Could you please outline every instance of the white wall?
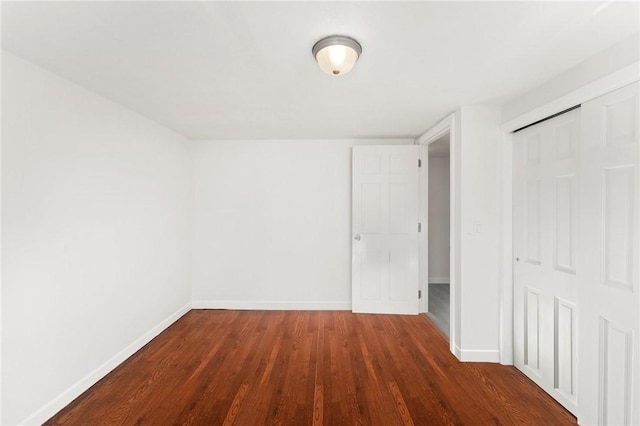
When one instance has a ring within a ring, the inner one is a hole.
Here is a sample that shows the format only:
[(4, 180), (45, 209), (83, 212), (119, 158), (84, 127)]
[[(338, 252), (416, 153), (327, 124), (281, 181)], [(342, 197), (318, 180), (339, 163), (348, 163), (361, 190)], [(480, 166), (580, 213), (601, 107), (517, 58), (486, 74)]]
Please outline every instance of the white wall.
[(443, 155), (437, 156), (430, 154), (428, 168), (429, 177), (428, 182), (428, 213), (428, 259), (428, 266), (429, 283), (449, 283), (450, 275), (450, 198), (449, 193), (450, 189), (449, 180), (450, 167), (449, 165), (450, 157)]
[(502, 225), (501, 221), (502, 135), (499, 129), (500, 115), (499, 107), (461, 107), (461, 207), (461, 259), (462, 265), (460, 281), (462, 290), (461, 299), (462, 318), (461, 327), (461, 344), (462, 358), (470, 360), (477, 359), (499, 361), (500, 334), (500, 294)]
[[(557, 98), (582, 88), (597, 80), (634, 64), (640, 60), (640, 35), (637, 33), (595, 55), (536, 88), (513, 99), (502, 106), (502, 122), (504, 123), (531, 112), (544, 105), (554, 102)], [(526, 125), (579, 103), (585, 101), (576, 97), (576, 102), (569, 105), (562, 105), (558, 110), (541, 111), (541, 116), (519, 125)], [(637, 77), (637, 67), (634, 72)]]
[(451, 311), (452, 315), (451, 346), (457, 357), (464, 361), (500, 362), (500, 314), (502, 251), (502, 181), (503, 175), (502, 162), (503, 136), (499, 128), (500, 120), (500, 109), (496, 107), (472, 106), (463, 106), (418, 139), (418, 143), (427, 143), (438, 135), (438, 129), (448, 128), (450, 132), (451, 164), (453, 169), (450, 174), (453, 197), (451, 201), (452, 234), (451, 295)]
[(159, 330), (156, 326), (179, 314), (190, 301), (189, 272), (190, 173), (188, 152), (184, 138), (134, 113), (8, 53), (2, 51), (2, 281), (3, 289), (2, 312), (2, 424), (39, 423), (54, 413), (130, 352)]
[(194, 195), (193, 288), (194, 306), (269, 309), (282, 308), (317, 309), (351, 309), (351, 148), (356, 144), (412, 144), (412, 140), (339, 141), (333, 140), (292, 140), (288, 141), (198, 141), (192, 143)]

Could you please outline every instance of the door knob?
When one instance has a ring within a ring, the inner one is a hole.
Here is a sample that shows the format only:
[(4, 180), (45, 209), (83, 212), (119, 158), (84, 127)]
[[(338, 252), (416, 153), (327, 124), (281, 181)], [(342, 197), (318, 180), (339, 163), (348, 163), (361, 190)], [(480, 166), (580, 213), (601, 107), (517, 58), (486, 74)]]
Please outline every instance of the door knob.
[(356, 234), (354, 238), (356, 241), (360, 241), (361, 237), (360, 234)]

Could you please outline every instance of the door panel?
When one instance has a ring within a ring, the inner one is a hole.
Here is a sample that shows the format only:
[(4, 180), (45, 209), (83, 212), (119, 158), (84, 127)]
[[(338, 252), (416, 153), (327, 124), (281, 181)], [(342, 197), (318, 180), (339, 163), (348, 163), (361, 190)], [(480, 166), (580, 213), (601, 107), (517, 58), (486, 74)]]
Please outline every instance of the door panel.
[(578, 232), (577, 154), (580, 140), (580, 112), (576, 110), (518, 132), (514, 137), (514, 254), (517, 260), (514, 264), (514, 359), (515, 365), (574, 414), (577, 410), (577, 355), (576, 350), (577, 334), (577, 306), (576, 255)]
[(574, 360), (577, 348), (576, 341), (577, 337), (576, 330), (576, 313), (575, 304), (557, 297), (554, 299), (555, 310), (555, 326), (554, 335), (555, 339), (554, 343), (556, 348), (555, 354), (556, 358), (554, 361), (555, 368), (554, 379), (554, 387), (568, 399), (572, 399), (576, 394), (576, 382), (577, 366)]
[(632, 269), (633, 261), (632, 257), (633, 215), (634, 172), (635, 166), (626, 165), (619, 167), (609, 167), (604, 169), (603, 197), (604, 201), (604, 228), (603, 251), (604, 283), (608, 285), (619, 286), (632, 290)]
[(354, 312), (411, 314), (418, 314), (418, 187), (420, 146), (359, 146), (353, 148), (353, 174), (352, 249), (353, 257), (352, 280), (352, 308)]
[(640, 188), (638, 168), (639, 158), (639, 84), (635, 83), (583, 104), (582, 144), (579, 175), (580, 195), (580, 227), (582, 231), (578, 246), (588, 248), (579, 254), (577, 268), (581, 277), (579, 301), (580, 340), (579, 389), (579, 423), (584, 424), (621, 425), (640, 424), (640, 352), (638, 344), (640, 329), (640, 290), (638, 286), (638, 244), (640, 233), (638, 224), (640, 213), (638, 205)]
[(526, 261), (532, 264), (540, 265), (540, 242), (541, 238), (540, 221), (540, 180), (536, 179), (527, 183), (527, 192), (525, 196), (527, 209), (526, 214), (526, 239), (527, 243), (526, 250), (527, 254)]
[(539, 357), (540, 349), (539, 345), (540, 323), (539, 319), (540, 309), (540, 291), (528, 286), (526, 287), (525, 312), (525, 353), (524, 364), (537, 375), (540, 375), (539, 369), (540, 369)]
[(577, 212), (577, 192), (576, 183), (577, 179), (575, 174), (556, 177), (555, 182), (555, 193), (556, 197), (555, 204), (554, 231), (555, 240), (554, 243), (554, 268), (557, 270), (575, 274), (575, 252), (577, 245), (577, 231), (578, 227)]

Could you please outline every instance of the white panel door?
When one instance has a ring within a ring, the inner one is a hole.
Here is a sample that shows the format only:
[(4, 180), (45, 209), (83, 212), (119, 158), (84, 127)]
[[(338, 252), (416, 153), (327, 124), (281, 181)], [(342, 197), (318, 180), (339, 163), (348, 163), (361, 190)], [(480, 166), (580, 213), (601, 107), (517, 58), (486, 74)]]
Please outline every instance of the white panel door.
[(579, 420), (580, 424), (619, 425), (640, 425), (640, 349), (638, 345), (640, 334), (640, 294), (638, 269), (639, 215), (639, 196), (640, 186), (638, 169), (639, 159), (639, 84), (634, 83), (582, 105), (582, 145), (580, 165), (580, 215), (581, 227), (580, 246), (585, 248), (577, 261), (581, 276), (579, 301), (580, 305)]
[(577, 412), (577, 293), (576, 266), (578, 227), (578, 156), (580, 140), (580, 111), (574, 110), (514, 134), (514, 226), (514, 363), (519, 369), (573, 413)]
[(418, 314), (418, 252), (419, 248), (418, 225), (418, 196), (420, 147), (415, 145), (401, 146), (358, 146), (353, 148), (352, 217), (352, 312), (407, 314)]

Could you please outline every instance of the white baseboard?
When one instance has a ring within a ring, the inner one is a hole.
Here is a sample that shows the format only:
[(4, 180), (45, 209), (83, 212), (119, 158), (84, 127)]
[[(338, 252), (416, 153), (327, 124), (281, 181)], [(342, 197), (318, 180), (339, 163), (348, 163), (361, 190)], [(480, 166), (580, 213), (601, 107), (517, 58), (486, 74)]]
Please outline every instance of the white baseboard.
[(454, 348), (454, 354), (460, 361), (465, 362), (481, 362), (500, 363), (500, 350), (466, 350), (460, 349), (457, 345)]
[(450, 278), (448, 277), (429, 277), (428, 280), (429, 284), (450, 284)]
[(185, 314), (191, 309), (191, 303), (189, 302), (115, 355), (65, 391), (20, 423), (20, 425), (40, 425), (50, 418), (110, 372), (120, 364), (140, 349), (172, 324)]
[(298, 301), (254, 301), (220, 300), (194, 300), (192, 303), (192, 309), (219, 309), (242, 310), (352, 310), (351, 302), (332, 302)]
[(456, 345), (453, 345), (453, 354), (459, 359), (457, 360), (461, 360), (461, 352), (460, 348)]

